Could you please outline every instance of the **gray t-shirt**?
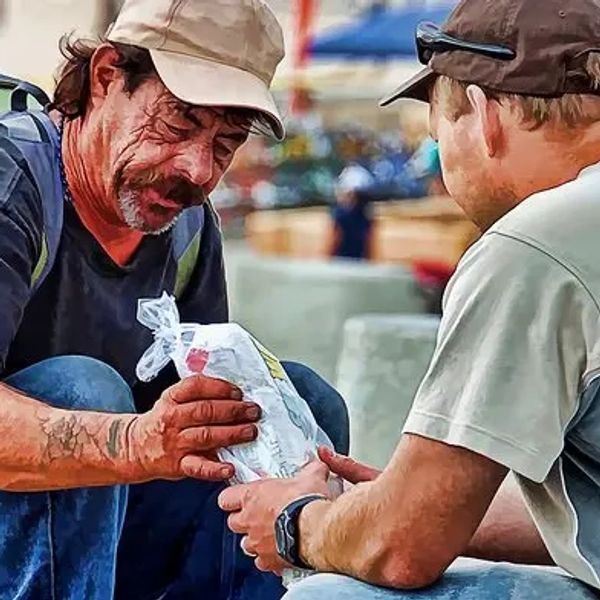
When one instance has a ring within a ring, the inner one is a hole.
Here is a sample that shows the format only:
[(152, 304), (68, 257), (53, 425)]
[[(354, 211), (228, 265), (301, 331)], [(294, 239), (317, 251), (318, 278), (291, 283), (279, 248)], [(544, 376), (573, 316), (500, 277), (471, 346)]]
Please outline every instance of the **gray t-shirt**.
[(504, 217), (465, 255), (447, 291), (443, 317), (436, 351), (404, 430), (474, 451), (510, 468), (517, 477), (528, 506), (551, 555), (560, 567), (596, 588), (600, 588), (600, 164), (585, 169), (575, 181), (532, 196)]

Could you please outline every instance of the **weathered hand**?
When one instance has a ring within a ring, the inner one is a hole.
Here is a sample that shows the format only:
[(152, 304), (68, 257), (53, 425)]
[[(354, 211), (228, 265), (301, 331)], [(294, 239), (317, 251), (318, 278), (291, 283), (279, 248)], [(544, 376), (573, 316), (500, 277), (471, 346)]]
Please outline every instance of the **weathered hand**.
[(149, 478), (177, 479), (188, 477), (204, 480), (227, 480), (235, 474), (233, 465), (218, 462), (216, 455), (218, 449), (252, 441), (256, 438), (258, 432), (255, 423), (260, 417), (260, 408), (251, 402), (241, 402), (241, 392), (229, 383), (200, 376), (193, 376), (166, 390), (150, 412), (138, 417), (131, 426), (130, 443), (136, 463)]
[(219, 498), (219, 505), (224, 511), (233, 513), (228, 517), (228, 525), (233, 532), (245, 535), (242, 548), (249, 554), (257, 557), (255, 561), (256, 567), (262, 571), (271, 571), (279, 574), (289, 566), (277, 554), (275, 538), (275, 522), (282, 509), (294, 500), (309, 494), (321, 494), (329, 498), (330, 492), (328, 485), (329, 469), (322, 463), (316, 461), (308, 465), (295, 479), (271, 479), (250, 484), (231, 487), (222, 492)]
[(319, 449), (319, 457), (323, 463), (327, 465), (332, 472), (350, 483), (355, 484), (373, 481), (381, 474), (381, 471), (358, 462), (348, 457), (336, 453), (324, 446)]

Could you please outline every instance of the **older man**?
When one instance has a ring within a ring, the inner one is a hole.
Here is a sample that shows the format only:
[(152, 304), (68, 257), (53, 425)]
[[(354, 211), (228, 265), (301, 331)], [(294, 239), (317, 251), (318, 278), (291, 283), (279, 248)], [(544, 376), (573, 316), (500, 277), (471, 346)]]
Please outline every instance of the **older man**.
[[(406, 598), (480, 600), (592, 599), (600, 594), (600, 265), (598, 260), (600, 221), (600, 4), (595, 0), (493, 0), (462, 0), (442, 30), (428, 23), (419, 27), (417, 38), (421, 59), (429, 67), (385, 102), (407, 97), (431, 101), (431, 133), (439, 142), (445, 181), (449, 191), (485, 234), (463, 259), (448, 290), (437, 348), (394, 457), (382, 474), (325, 454), (321, 457), (335, 471), (360, 484), (335, 500), (325, 487), (326, 466), (314, 465), (293, 482), (267, 482), (225, 491), (219, 503), (229, 510), (232, 530), (248, 535), (243, 545), (256, 555), (259, 568), (279, 570), (289, 561), (339, 575), (318, 575), (290, 589), (288, 600), (400, 600)], [(482, 559), (446, 570), (460, 555)]]
[[(278, 578), (256, 571), (216, 505), (216, 497), (234, 468), (216, 461), (216, 449), (256, 438), (259, 407), (240, 401), (239, 391), (222, 382), (193, 377), (180, 384), (173, 369), (149, 385), (135, 379), (135, 365), (152, 338), (136, 320), (137, 299), (158, 296), (165, 290), (176, 295), (184, 320), (209, 323), (228, 319), (221, 236), (215, 214), (207, 200), (251, 130), (282, 138), (284, 128), (268, 88), (283, 53), (282, 31), (274, 16), (262, 0), (127, 0), (106, 42), (98, 45), (70, 41), (50, 112), (29, 112), (19, 90), (13, 95), (13, 112), (0, 117), (0, 357), (4, 383), (0, 393), (0, 598), (69, 600), (187, 598), (277, 599), (284, 593)], [(347, 419), (340, 397), (313, 373), (297, 365), (287, 365), (288, 372), (339, 450), (347, 447)]]

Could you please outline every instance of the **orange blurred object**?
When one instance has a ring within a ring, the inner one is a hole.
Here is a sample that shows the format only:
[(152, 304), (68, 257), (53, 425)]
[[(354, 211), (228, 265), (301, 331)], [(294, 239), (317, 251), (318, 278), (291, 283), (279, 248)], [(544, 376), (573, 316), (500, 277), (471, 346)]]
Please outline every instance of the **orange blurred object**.
[(295, 45), (293, 57), (294, 63), (294, 70), (296, 74), (296, 83), (291, 95), (291, 99), (290, 110), (292, 115), (298, 115), (307, 112), (311, 107), (307, 105), (306, 99), (307, 93), (300, 81), (300, 72), (309, 61), (309, 50), (312, 37), (312, 31), (317, 7), (316, 0), (296, 0), (295, 17), (296, 17), (295, 38)]

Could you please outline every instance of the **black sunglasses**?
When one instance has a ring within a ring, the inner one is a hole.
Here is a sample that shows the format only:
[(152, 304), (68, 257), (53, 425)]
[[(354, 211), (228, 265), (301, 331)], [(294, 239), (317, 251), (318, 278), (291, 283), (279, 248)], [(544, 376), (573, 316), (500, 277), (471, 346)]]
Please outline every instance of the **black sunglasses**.
[(502, 46), (493, 44), (475, 43), (461, 40), (443, 32), (438, 26), (430, 22), (422, 22), (417, 26), (416, 39), (417, 49), (419, 61), (424, 65), (428, 65), (432, 58), (434, 53), (462, 50), (501, 60), (512, 60), (516, 58), (516, 54), (512, 49)]

